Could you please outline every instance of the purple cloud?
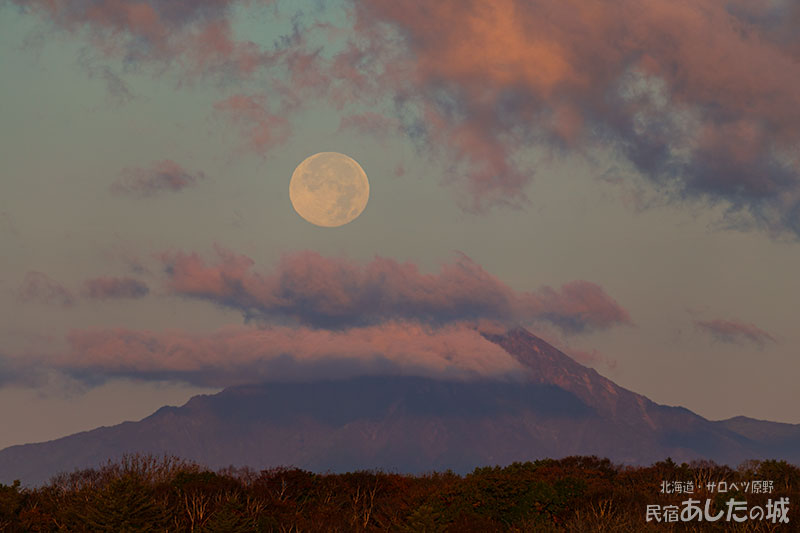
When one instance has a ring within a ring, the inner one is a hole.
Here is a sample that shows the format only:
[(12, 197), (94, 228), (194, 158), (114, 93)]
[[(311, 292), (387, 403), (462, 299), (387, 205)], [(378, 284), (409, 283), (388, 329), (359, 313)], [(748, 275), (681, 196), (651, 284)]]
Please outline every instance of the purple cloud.
[(532, 292), (515, 291), (487, 272), (465, 255), (461, 255), (455, 263), (443, 265), (439, 274), (423, 274), (414, 263), (402, 263), (379, 257), (364, 265), (340, 259), (327, 258), (309, 251), (285, 255), (273, 271), (264, 274), (251, 271), (254, 263), (250, 258), (217, 247), (217, 263), (210, 264), (196, 254), (173, 252), (161, 254), (168, 278), (169, 289), (176, 294), (210, 301), (218, 305), (239, 310), (248, 318), (289, 318), (301, 324), (325, 328), (342, 328), (375, 324), (395, 320), (418, 321), (435, 325), (464, 321), (495, 320), (508, 323), (548, 321), (569, 334), (630, 323), (629, 314), (599, 286), (588, 281), (574, 281), (556, 289), (547, 286)]

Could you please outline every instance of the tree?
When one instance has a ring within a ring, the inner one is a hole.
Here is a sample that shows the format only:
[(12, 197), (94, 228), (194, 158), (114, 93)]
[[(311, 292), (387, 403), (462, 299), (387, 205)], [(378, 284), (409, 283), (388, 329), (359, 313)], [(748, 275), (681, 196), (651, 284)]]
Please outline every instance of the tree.
[(163, 531), (168, 523), (166, 511), (154, 497), (153, 489), (132, 476), (128, 475), (121, 478), (114, 480), (98, 492), (90, 503), (87, 513), (82, 517), (91, 531), (120, 533), (139, 532), (150, 532)]
[(9, 487), (0, 483), (0, 531), (11, 531), (18, 523), (19, 514), (22, 508), (24, 496), (20, 490), (20, 480), (15, 480)]

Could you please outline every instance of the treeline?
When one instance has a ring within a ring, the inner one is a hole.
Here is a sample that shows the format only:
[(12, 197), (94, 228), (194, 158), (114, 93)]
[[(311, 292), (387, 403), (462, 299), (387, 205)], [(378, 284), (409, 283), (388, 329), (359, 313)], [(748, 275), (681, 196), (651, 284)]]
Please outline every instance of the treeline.
[[(366, 471), (340, 474), (318, 474), (294, 468), (277, 468), (258, 472), (247, 469), (227, 469), (214, 472), (193, 463), (174, 458), (133, 455), (100, 468), (59, 475), (46, 486), (28, 490), (16, 482), (10, 486), (0, 484), (0, 532), (148, 532), (370, 532), (374, 531), (486, 533), (497, 531), (526, 532), (570, 531), (574, 532), (719, 531), (800, 531), (800, 469), (783, 461), (750, 461), (735, 469), (708, 462), (676, 464), (669, 459), (646, 467), (622, 467), (596, 457), (572, 457), (515, 464), (505, 467), (483, 467), (463, 476), (448, 471), (415, 476)], [(702, 502), (712, 499), (711, 511), (718, 512), (731, 497), (746, 501), (748, 506), (767, 506), (768, 500), (789, 497), (788, 524), (764, 519), (671, 522), (646, 521), (647, 506), (677, 506), (690, 497)], [(773, 493), (751, 493), (744, 486), (755, 481), (772, 481)], [(723, 492), (709, 491), (709, 482), (733, 484), (738, 490)], [(690, 481), (694, 494), (673, 493), (675, 487), (661, 482), (679, 482), (683, 491)]]

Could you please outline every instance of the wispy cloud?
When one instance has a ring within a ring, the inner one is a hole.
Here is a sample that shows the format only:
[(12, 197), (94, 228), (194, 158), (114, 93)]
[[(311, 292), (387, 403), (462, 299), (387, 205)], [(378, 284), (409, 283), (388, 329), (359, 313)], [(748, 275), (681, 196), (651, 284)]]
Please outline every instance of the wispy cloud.
[(246, 143), (246, 147), (256, 153), (263, 154), (267, 152), (272, 148), (287, 141), (290, 131), (289, 120), (284, 116), (270, 111), (268, 100), (260, 95), (254, 95), (236, 94), (214, 104), (215, 109), (223, 114), (233, 124), (240, 129)]
[(155, 64), (163, 66), (179, 60), (185, 72), (194, 75), (235, 70), (239, 76), (252, 72), (258, 64), (264, 60), (264, 56), (255, 44), (234, 40), (230, 24), (230, 11), (237, 0), (202, 0), (184, 1), (162, 0), (100, 0), (88, 2), (81, 0), (65, 0), (57, 2), (46, 0), (11, 0), (24, 10), (38, 15), (58, 29), (88, 37), (104, 56), (122, 59), (128, 64)]
[(370, 112), (365, 112), (345, 116), (341, 118), (339, 126), (339, 131), (353, 131), (365, 136), (369, 136), (379, 138), (385, 138), (392, 133), (397, 133), (401, 131), (401, 124), (398, 120), (380, 113)]
[(90, 279), (84, 281), (83, 295), (88, 298), (95, 299), (112, 299), (141, 298), (145, 296), (149, 293), (149, 288), (146, 283), (134, 278), (128, 277), (99, 277)]
[(111, 191), (115, 193), (141, 197), (151, 197), (166, 192), (176, 192), (191, 186), (205, 179), (206, 175), (202, 172), (189, 172), (180, 165), (169, 159), (153, 163), (149, 168), (136, 167), (124, 169), (117, 180), (111, 186)]
[(695, 321), (695, 325), (701, 330), (709, 334), (715, 339), (721, 342), (740, 344), (747, 342), (762, 347), (769, 342), (776, 342), (775, 338), (767, 332), (753, 324), (741, 322), (736, 320), (727, 320), (715, 319), (713, 320), (699, 320)]
[(41, 272), (35, 271), (28, 271), (25, 277), (17, 292), (18, 299), (25, 302), (35, 302), (56, 305), (64, 307), (69, 307), (75, 304), (76, 299), (72, 292), (60, 283)]
[[(33, 302), (64, 307), (70, 307), (78, 303), (78, 297), (72, 290), (41, 272), (29, 271), (16, 291), (17, 299), (24, 302)], [(149, 286), (141, 280), (131, 277), (121, 277), (105, 276), (85, 280), (79, 293), (84, 298), (98, 300), (143, 298), (149, 294)]]
[(596, 367), (602, 365), (609, 370), (614, 370), (618, 364), (617, 360), (606, 356), (595, 349), (589, 351), (569, 348), (565, 348), (564, 350), (571, 358), (584, 365), (592, 367)]

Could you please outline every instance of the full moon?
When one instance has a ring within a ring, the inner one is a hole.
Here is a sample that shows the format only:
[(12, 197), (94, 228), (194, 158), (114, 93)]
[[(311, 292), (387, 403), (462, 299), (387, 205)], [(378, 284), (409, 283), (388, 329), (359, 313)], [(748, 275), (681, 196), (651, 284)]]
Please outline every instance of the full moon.
[(358, 217), (365, 208), (369, 198), (369, 183), (366, 173), (356, 161), (346, 155), (335, 152), (321, 152), (308, 157), (297, 166), (291, 177), (289, 191), (291, 203), (299, 215), (309, 222), (322, 227), (337, 227), (349, 223)]

